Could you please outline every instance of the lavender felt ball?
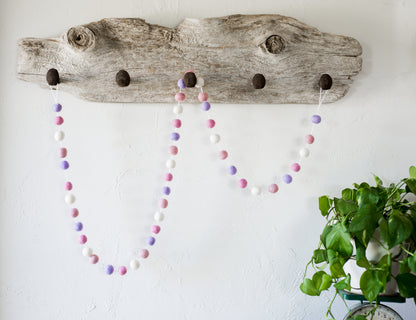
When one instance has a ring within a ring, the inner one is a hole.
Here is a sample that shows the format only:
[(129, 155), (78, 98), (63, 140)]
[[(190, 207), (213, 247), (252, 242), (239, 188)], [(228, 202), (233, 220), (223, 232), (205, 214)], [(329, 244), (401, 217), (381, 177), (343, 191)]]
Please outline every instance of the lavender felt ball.
[(62, 109), (62, 105), (58, 103), (57, 103), (53, 105), (53, 111), (56, 112), (60, 112)]
[(83, 228), (83, 224), (80, 222), (76, 222), (74, 225), (74, 230), (78, 232), (82, 230)]
[(312, 123), (317, 124), (319, 124), (321, 121), (321, 117), (318, 115), (313, 115), (311, 119)]
[(147, 243), (151, 246), (153, 246), (156, 240), (155, 238), (150, 236), (150, 237), (147, 238)]
[(181, 80), (178, 80), (177, 84), (179, 88), (184, 89), (186, 88), (186, 86), (183, 79), (179, 79)]
[(107, 265), (106, 268), (106, 274), (111, 275), (114, 271), (114, 267), (111, 265)]
[(177, 141), (181, 138), (180, 137), (179, 133), (175, 132), (172, 132), (174, 133), (171, 133), (170, 138), (172, 141)]
[(61, 169), (65, 170), (69, 168), (69, 164), (68, 161), (64, 160), (65, 161), (62, 161), (60, 165)]
[(228, 169), (229, 174), (231, 175), (235, 175), (237, 172), (237, 168), (234, 166), (230, 166)]
[(211, 107), (209, 102), (206, 101), (202, 103), (201, 106), (203, 111), (207, 111), (210, 110), (210, 106)]
[(288, 174), (285, 174), (282, 178), (283, 182), (287, 184), (290, 184), (292, 181), (292, 176)]
[(165, 195), (169, 195), (171, 193), (171, 189), (167, 186), (163, 187), (163, 194)]

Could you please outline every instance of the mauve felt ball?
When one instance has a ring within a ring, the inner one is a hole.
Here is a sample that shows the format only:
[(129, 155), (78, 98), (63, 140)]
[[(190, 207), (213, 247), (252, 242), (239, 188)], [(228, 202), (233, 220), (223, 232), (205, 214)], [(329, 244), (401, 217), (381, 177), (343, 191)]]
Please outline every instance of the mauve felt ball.
[(228, 156), (228, 155), (227, 151), (223, 150), (221, 152), (220, 150), (218, 157), (220, 158), (218, 159), (225, 160)]
[(170, 138), (172, 141), (177, 141), (181, 138), (180, 137), (179, 133), (175, 132), (172, 132), (174, 133), (171, 133)]
[(201, 92), (198, 94), (198, 98), (200, 102), (204, 102), (208, 100), (208, 94), (205, 92)]
[(248, 183), (246, 179), (240, 179), (238, 183), (240, 188), (246, 188)]
[(182, 89), (185, 89), (186, 87), (183, 79), (179, 79), (177, 83), (178, 87)]
[(312, 144), (314, 141), (314, 136), (310, 134), (306, 136), (305, 137), (305, 142), (308, 144)]
[(87, 237), (84, 235), (80, 235), (79, 238), (79, 243), (81, 244), (85, 244), (87, 241)]
[(74, 225), (74, 230), (78, 232), (82, 230), (83, 228), (83, 224), (80, 222), (76, 222)]
[(70, 213), (71, 217), (76, 218), (79, 214), (79, 212), (77, 208), (72, 208), (70, 211)]
[(159, 207), (163, 209), (167, 207), (168, 205), (168, 200), (164, 199), (160, 199), (159, 202)]
[(141, 249), (139, 252), (139, 256), (144, 259), (146, 259), (149, 255), (149, 251), (146, 249)]
[(210, 120), (207, 120), (206, 124), (208, 128), (214, 128), (216, 123), (215, 122), (213, 119), (208, 119)]
[(57, 103), (53, 105), (53, 111), (56, 112), (60, 112), (62, 109), (62, 105), (58, 103)]
[(65, 161), (62, 161), (60, 165), (61, 169), (65, 170), (69, 168), (69, 164), (68, 161), (64, 160)]
[(237, 168), (234, 166), (230, 166), (228, 169), (228, 173), (231, 175), (235, 175), (237, 172)]
[(65, 135), (63, 131), (57, 131), (56, 133), (55, 131), (54, 137), (56, 141), (62, 141), (64, 139)]
[(175, 99), (176, 101), (180, 101), (181, 102), (185, 100), (185, 94), (181, 92), (175, 94)]
[(201, 107), (203, 111), (207, 111), (210, 110), (211, 106), (210, 103), (205, 101), (205, 102), (202, 103)]
[(153, 225), (151, 228), (151, 232), (155, 234), (158, 234), (159, 233), (161, 229), (160, 226), (157, 225)]
[(282, 178), (283, 182), (287, 184), (290, 184), (292, 182), (292, 178), (291, 175), (287, 174), (285, 174)]
[(301, 168), (301, 166), (297, 163), (293, 163), (291, 166), (292, 171), (297, 172), (299, 172)]
[(69, 191), (72, 190), (73, 186), (71, 182), (67, 181), (64, 186), (65, 190)]
[(319, 124), (321, 121), (321, 117), (318, 115), (313, 115), (311, 119), (312, 123), (317, 124)]
[(269, 192), (271, 193), (275, 193), (277, 192), (279, 188), (278, 188), (277, 184), (271, 184), (268, 188)]
[(118, 270), (119, 275), (123, 276), (124, 275), (127, 273), (127, 268), (124, 266), (120, 266)]
[(172, 181), (173, 177), (174, 176), (170, 173), (166, 173), (164, 177), (165, 181)]
[(65, 158), (67, 155), (67, 149), (65, 148), (60, 148), (58, 151), (58, 156), (61, 158)]
[(173, 109), (173, 112), (178, 115), (182, 113), (183, 111), (183, 107), (180, 105), (175, 105)]
[(56, 125), (62, 125), (64, 121), (64, 120), (61, 116), (57, 116), (54, 121)]
[(153, 246), (156, 240), (154, 237), (151, 236), (147, 238), (147, 243), (151, 246)]
[(178, 152), (178, 150), (177, 146), (173, 146), (173, 145), (169, 147), (169, 153), (172, 155), (176, 155)]
[(107, 265), (105, 271), (107, 275), (111, 275), (114, 271), (114, 267), (111, 265)]
[(130, 268), (134, 270), (137, 270), (140, 266), (140, 262), (136, 259), (132, 259), (134, 260), (131, 260), (130, 264)]
[(170, 187), (166, 186), (164, 186), (162, 190), (163, 194), (166, 195), (170, 195), (171, 191)]
[(89, 257), (91, 258), (89, 259), (91, 264), (95, 264), (99, 261), (99, 257), (97, 255), (93, 255)]
[(175, 128), (180, 128), (182, 124), (180, 119), (173, 119), (172, 123)]

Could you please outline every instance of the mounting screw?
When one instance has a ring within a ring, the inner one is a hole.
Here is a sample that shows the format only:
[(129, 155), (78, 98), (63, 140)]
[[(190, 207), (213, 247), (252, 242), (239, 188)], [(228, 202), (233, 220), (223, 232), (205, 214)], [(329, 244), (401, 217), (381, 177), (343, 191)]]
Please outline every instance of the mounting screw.
[(60, 84), (60, 79), (58, 71), (56, 69), (52, 68), (47, 71), (46, 77), (47, 83), (51, 86), (56, 86), (59, 82)]
[(332, 80), (331, 76), (327, 74), (323, 74), (320, 78), (319, 82), (319, 86), (323, 89), (321, 90), (329, 90), (332, 86)]

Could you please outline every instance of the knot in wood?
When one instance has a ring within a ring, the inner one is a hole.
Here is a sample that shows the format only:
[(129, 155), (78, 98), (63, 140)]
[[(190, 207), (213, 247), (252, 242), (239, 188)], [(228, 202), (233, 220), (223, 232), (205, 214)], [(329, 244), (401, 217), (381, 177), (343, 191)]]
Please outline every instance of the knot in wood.
[(264, 75), (260, 74), (255, 74), (252, 80), (253, 87), (256, 89), (260, 89), (264, 88), (266, 83), (266, 79), (265, 79)]
[(95, 35), (89, 28), (82, 26), (78, 26), (76, 27), (70, 28), (67, 33), (67, 39), (69, 44), (74, 48), (83, 51), (94, 48), (95, 44)]
[(127, 87), (130, 83), (130, 76), (128, 72), (124, 70), (120, 70), (116, 75), (116, 83), (121, 87)]
[(281, 37), (277, 35), (273, 35), (269, 37), (266, 40), (265, 44), (267, 51), (273, 54), (277, 54), (281, 52), (285, 49), (285, 43), (282, 37)]

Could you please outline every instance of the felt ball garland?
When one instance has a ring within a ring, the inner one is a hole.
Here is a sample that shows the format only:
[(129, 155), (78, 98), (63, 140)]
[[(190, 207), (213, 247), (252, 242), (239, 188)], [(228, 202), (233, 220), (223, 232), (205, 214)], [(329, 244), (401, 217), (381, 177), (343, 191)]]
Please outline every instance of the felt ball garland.
[[(301, 163), (303, 159), (309, 157), (310, 153), (308, 146), (314, 143), (315, 139), (313, 135), (314, 126), (315, 126), (321, 123), (322, 119), (319, 114), (320, 108), (330, 87), (320, 87), (319, 101), (316, 112), (311, 117), (312, 127), (309, 134), (304, 137), (305, 145), (299, 151), (299, 160), (290, 165), (288, 172), (281, 176), (281, 182), (285, 184), (291, 184), (293, 180), (293, 173), (298, 173), (301, 169)], [(197, 98), (201, 103), (201, 109), (207, 113), (207, 119), (205, 125), (210, 132), (209, 139), (212, 144), (220, 146), (221, 136), (213, 131), (217, 126), (217, 122), (212, 117), (209, 112), (212, 107), (208, 100), (208, 94), (203, 90), (204, 82), (202, 78), (198, 77), (196, 87), (201, 88)], [(277, 181), (273, 182), (264, 188), (256, 185), (249, 185), (247, 179), (243, 178), (238, 178), (238, 170), (234, 163), (230, 163), (227, 170), (229, 175), (237, 177), (239, 189), (249, 189), (252, 195), (258, 195), (262, 194), (263, 190), (267, 190), (270, 194), (274, 194), (279, 191), (279, 187)], [(220, 150), (217, 157), (221, 160), (225, 160), (230, 161), (230, 153), (226, 150)], [(264, 87), (265, 80), (261, 79), (260, 75), (256, 75), (255, 77), (259, 87)]]
[[(73, 224), (73, 230), (78, 233), (78, 243), (83, 246), (82, 253), (88, 260), (92, 264), (99, 264), (107, 275), (113, 275), (115, 272), (122, 276), (128, 272), (128, 267), (132, 270), (136, 270), (140, 267), (142, 260), (147, 259), (150, 254), (149, 249), (155, 245), (156, 241), (156, 235), (160, 233), (161, 229), (160, 224), (165, 218), (165, 209), (167, 209), (169, 204), (168, 198), (172, 191), (169, 184), (173, 179), (173, 170), (176, 166), (175, 157), (179, 151), (177, 144), (180, 139), (180, 133), (176, 131), (183, 126), (180, 117), (183, 111), (182, 103), (185, 99), (185, 95), (182, 91), (185, 87), (183, 79), (178, 81), (179, 91), (175, 96), (177, 103), (173, 108), (173, 112), (176, 116), (172, 121), (173, 132), (170, 135), (171, 144), (168, 148), (169, 157), (166, 162), (167, 171), (164, 175), (164, 182), (161, 190), (162, 196), (158, 202), (158, 209), (154, 215), (155, 224), (150, 227), (150, 234), (145, 241), (144, 247), (137, 251), (137, 256), (132, 259), (127, 265), (116, 266), (112, 264), (101, 262), (98, 254), (91, 248), (87, 246), (88, 240), (87, 235), (82, 233), (85, 228), (82, 222), (78, 220), (80, 216), (80, 211), (75, 207), (76, 197), (72, 192), (74, 187), (68, 176), (68, 171), (70, 164), (67, 159), (69, 152), (64, 144), (65, 138), (65, 133), (61, 128), (64, 123), (64, 119), (61, 114), (63, 108), (62, 104), (58, 102), (58, 85), (51, 86), (51, 92), (55, 102), (52, 107), (52, 111), (55, 113), (54, 122), (57, 130), (53, 135), (59, 146), (57, 154), (60, 159), (59, 166), (64, 172), (65, 179), (64, 186), (66, 193), (64, 199), (66, 203), (70, 208), (70, 216), (75, 220)], [(189, 81), (193, 81), (192, 77)]]

